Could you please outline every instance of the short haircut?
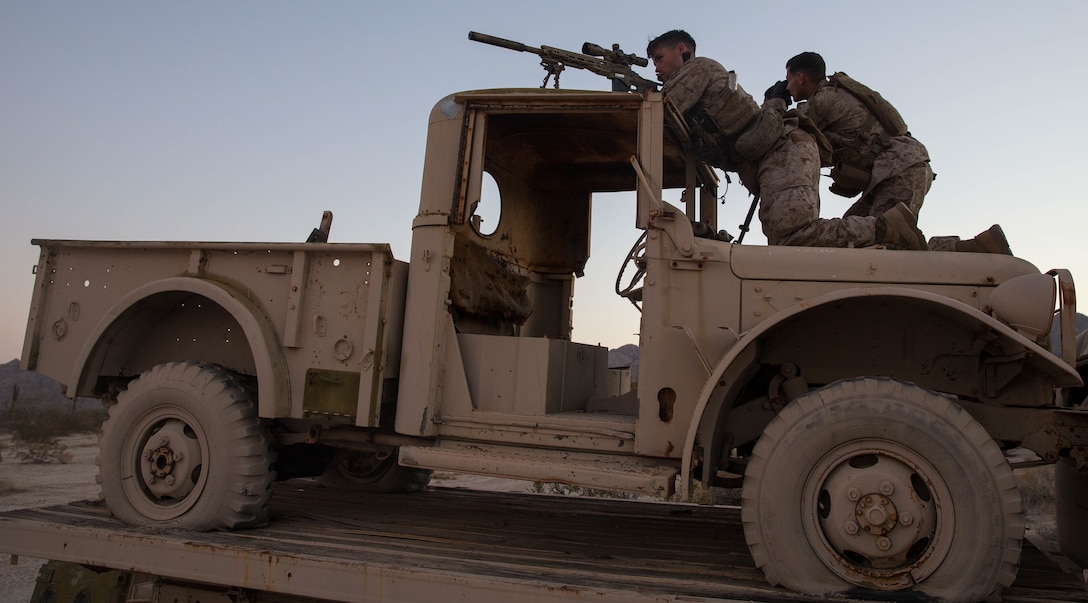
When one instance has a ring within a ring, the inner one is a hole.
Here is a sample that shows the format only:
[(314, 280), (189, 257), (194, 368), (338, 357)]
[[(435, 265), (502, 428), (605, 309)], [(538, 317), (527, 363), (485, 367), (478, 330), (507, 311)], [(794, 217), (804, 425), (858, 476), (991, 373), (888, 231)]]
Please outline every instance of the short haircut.
[(787, 70), (792, 73), (799, 72), (804, 73), (806, 77), (813, 81), (818, 82), (826, 79), (826, 65), (822, 56), (815, 52), (807, 51), (799, 54), (791, 58), (786, 64)]
[(660, 35), (649, 42), (647, 46), (647, 55), (652, 56), (655, 50), (660, 46), (674, 47), (683, 42), (693, 53), (695, 51), (696, 45), (695, 41), (691, 35), (683, 30), (671, 30)]

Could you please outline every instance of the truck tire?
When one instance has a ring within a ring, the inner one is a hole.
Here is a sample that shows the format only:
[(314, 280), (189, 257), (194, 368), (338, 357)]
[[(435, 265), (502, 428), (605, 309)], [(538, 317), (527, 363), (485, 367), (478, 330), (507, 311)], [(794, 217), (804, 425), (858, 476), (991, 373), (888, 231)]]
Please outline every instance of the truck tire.
[(751, 555), (770, 583), (813, 595), (847, 594), (869, 598), (919, 596), (945, 601), (978, 601), (999, 595), (1016, 577), (1025, 527), (1019, 491), (1004, 455), (982, 426), (951, 400), (911, 384), (884, 378), (858, 378), (839, 381), (795, 399), (772, 420), (755, 446), (746, 471), (742, 494), (742, 520)]
[(132, 382), (119, 396), (103, 425), (97, 461), (102, 496), (113, 515), (128, 524), (173, 527), (194, 530), (231, 529), (266, 524), (275, 457), (268, 432), (259, 421), (250, 389), (222, 367), (194, 362), (172, 362), (154, 367)]
[(332, 463), (320, 480), (322, 484), (333, 488), (353, 490), (363, 492), (390, 493), (395, 492), (416, 492), (426, 488), (432, 475), (432, 471), (401, 466), (397, 461), (398, 456), (396, 452), (391, 453), (369, 452), (340, 449), (336, 453)]

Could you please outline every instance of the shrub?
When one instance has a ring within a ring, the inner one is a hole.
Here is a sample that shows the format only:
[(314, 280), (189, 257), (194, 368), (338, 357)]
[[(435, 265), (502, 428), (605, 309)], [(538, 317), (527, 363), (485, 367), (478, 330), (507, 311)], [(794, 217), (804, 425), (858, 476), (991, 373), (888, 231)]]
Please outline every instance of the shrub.
[(0, 430), (12, 433), (12, 449), (8, 454), (24, 462), (47, 463), (67, 463), (72, 457), (66, 446), (57, 440), (60, 436), (97, 431), (107, 416), (106, 410), (101, 408), (76, 410), (60, 409), (22, 409), (14, 408), (0, 419)]
[(68, 463), (72, 458), (72, 454), (68, 450), (67, 446), (54, 439), (47, 440), (49, 441), (35, 442), (24, 442), (16, 448), (15, 454), (22, 462), (43, 463)]
[(15, 441), (42, 441), (75, 433), (97, 432), (107, 416), (106, 410), (101, 408), (73, 410), (47, 409), (43, 410), (33, 409), (22, 410), (18, 409), (0, 418), (0, 431), (11, 432)]

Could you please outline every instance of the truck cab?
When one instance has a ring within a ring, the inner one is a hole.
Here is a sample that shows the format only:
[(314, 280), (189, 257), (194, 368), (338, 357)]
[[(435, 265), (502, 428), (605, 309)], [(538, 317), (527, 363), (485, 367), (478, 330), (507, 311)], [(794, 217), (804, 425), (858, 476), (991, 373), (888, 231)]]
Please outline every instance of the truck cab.
[[(432, 113), (420, 214), (414, 224), (396, 426), (400, 433), (450, 440), (478, 440), (481, 432), (492, 434), (495, 443), (547, 450), (575, 450), (679, 460), (686, 420), (650, 421), (638, 417), (664, 413), (656, 399), (644, 400), (632, 389), (629, 371), (608, 367), (608, 349), (571, 339), (578, 310), (576, 288), (590, 254), (591, 210), (597, 193), (630, 192), (629, 204), (615, 206), (611, 220), (636, 235), (653, 221), (680, 220), (691, 239), (691, 227), (684, 213), (647, 199), (661, 193), (639, 185), (640, 178), (701, 193), (713, 203), (717, 181), (710, 169), (686, 161), (686, 150), (676, 140), (663, 138), (663, 102), (629, 94), (555, 91), (484, 91), (455, 95), (440, 102)], [(483, 230), (476, 209), (484, 202), (500, 207), (498, 223)], [(635, 490), (671, 494), (674, 480), (657, 478)], [(640, 244), (629, 270), (628, 278), (645, 270)], [(622, 250), (595, 249), (616, 257), (618, 267)], [(641, 306), (640, 291), (628, 292)]]

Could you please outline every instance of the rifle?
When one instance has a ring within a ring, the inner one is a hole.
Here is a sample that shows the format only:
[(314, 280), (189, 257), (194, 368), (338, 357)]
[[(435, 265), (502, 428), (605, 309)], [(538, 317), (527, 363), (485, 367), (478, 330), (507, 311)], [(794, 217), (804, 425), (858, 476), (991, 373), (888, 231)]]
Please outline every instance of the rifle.
[(517, 51), (534, 53), (541, 57), (541, 64), (547, 73), (540, 88), (545, 88), (549, 80), (554, 77), (554, 87), (559, 89), (559, 76), (566, 66), (583, 69), (611, 79), (613, 91), (631, 92), (656, 91), (659, 84), (655, 81), (646, 79), (634, 72), (630, 65), (644, 67), (648, 65), (648, 59), (622, 52), (618, 44), (613, 44), (610, 50), (589, 42), (583, 43), (582, 54), (548, 46), (542, 46), (538, 49), (518, 42), (470, 31), (467, 37), (471, 40)]

